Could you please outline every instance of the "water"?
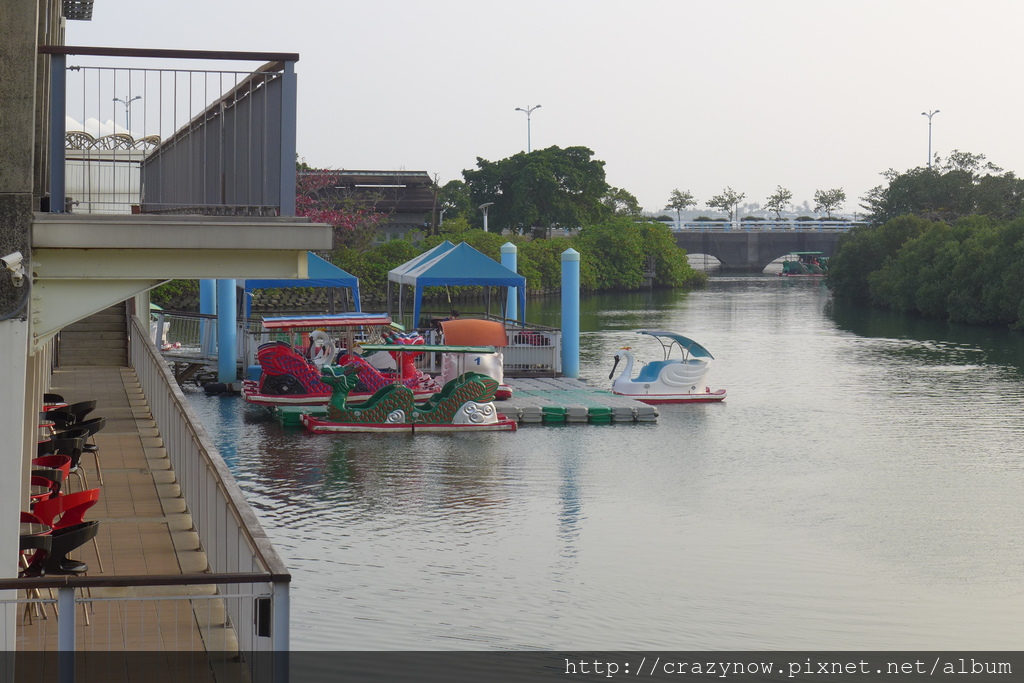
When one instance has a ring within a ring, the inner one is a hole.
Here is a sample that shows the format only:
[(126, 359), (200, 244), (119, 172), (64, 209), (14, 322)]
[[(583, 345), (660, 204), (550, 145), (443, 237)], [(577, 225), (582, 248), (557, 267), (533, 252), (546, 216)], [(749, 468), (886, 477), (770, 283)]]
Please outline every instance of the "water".
[[(292, 639), (294, 649), (350, 650), (583, 649), (879, 650), (1018, 649), (1024, 626), (1024, 514), (1020, 506), (1024, 354), (1020, 336), (999, 330), (962, 328), (879, 313), (830, 310), (828, 291), (818, 282), (763, 276), (713, 279), (707, 291), (589, 298), (583, 305), (581, 375), (606, 388), (614, 350), (628, 344), (640, 358), (652, 359), (657, 347), (631, 330), (651, 326), (688, 333), (717, 357), (708, 383), (730, 390), (725, 403), (662, 407), (656, 424), (525, 426), (515, 433), (336, 437), (285, 430), (239, 398), (194, 396), (195, 405), (292, 573)], [(528, 306), (531, 321), (557, 325), (556, 301)]]

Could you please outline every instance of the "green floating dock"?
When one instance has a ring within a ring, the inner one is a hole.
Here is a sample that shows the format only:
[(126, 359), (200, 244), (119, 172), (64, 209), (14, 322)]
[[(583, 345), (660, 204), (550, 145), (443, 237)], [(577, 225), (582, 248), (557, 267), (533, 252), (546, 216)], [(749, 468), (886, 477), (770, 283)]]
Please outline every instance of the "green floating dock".
[[(498, 411), (523, 424), (607, 424), (657, 421), (658, 415), (657, 407), (615, 395), (608, 391), (594, 389), (582, 381), (571, 378), (507, 378), (506, 382), (513, 388), (513, 396), (509, 399), (495, 402)], [(326, 415), (326, 406), (282, 406), (274, 409), (276, 417), (285, 426), (300, 426), (299, 416), (303, 413), (321, 416)]]

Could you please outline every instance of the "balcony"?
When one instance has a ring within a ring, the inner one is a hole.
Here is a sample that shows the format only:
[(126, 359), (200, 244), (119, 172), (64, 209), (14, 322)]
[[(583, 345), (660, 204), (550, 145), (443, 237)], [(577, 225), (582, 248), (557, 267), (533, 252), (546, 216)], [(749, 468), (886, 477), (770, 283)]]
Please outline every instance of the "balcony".
[(38, 350), (65, 325), (174, 278), (229, 279), (306, 277), (306, 252), (332, 248), (331, 228), (294, 217), (295, 200), (296, 54), (41, 46), (39, 52), (50, 57), (48, 163), (50, 193), (34, 223), (32, 242), (33, 305), (32, 340)]

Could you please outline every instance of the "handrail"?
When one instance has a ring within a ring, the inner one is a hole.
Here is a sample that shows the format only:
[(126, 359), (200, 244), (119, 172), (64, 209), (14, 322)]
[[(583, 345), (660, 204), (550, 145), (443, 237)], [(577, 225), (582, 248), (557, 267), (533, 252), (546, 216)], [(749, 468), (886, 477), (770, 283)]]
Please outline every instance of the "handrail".
[(191, 59), (276, 62), (283, 61), (298, 62), (299, 53), (282, 53), (169, 49), (80, 46), (51, 45), (39, 45), (38, 54), (131, 57), (181, 59)]
[(49, 576), (14, 579), (0, 579), (0, 590), (54, 588), (90, 588), (140, 586), (213, 585), (244, 584), (248, 583), (279, 582), (289, 583), (292, 579), (289, 574), (282, 575), (266, 572), (244, 573), (149, 575), (78, 576), (72, 575)]
[[(142, 328), (138, 319), (134, 315), (131, 319), (132, 349), (141, 348), (149, 355), (149, 359), (166, 384), (178, 409), (188, 418), (185, 422), (192, 438), (198, 445), (205, 458), (207, 470), (212, 472), (217, 482), (217, 486), (230, 501), (234, 512), (239, 518), (240, 528), (270, 575), (281, 581), (290, 574), (263, 530), (255, 514), (246, 502), (241, 490), (222, 459), (210, 457), (205, 445), (208, 438), (191, 406), (185, 398), (172, 373), (146, 331)], [(133, 356), (132, 361), (138, 374), (138, 359)], [(258, 537), (251, 532), (255, 528), (263, 532)], [(183, 491), (187, 501), (190, 492)]]

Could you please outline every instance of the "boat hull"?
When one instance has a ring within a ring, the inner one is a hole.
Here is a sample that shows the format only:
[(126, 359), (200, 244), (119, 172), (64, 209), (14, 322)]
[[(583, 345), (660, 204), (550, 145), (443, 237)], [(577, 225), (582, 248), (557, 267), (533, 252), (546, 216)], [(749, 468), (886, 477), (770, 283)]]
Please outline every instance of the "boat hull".
[[(250, 403), (267, 407), (290, 406), (319, 406), (326, 405), (331, 399), (331, 393), (319, 394), (272, 395), (259, 393), (258, 382), (248, 380), (243, 383), (242, 395), (244, 399)], [(363, 403), (372, 396), (374, 392), (351, 392), (347, 398), (348, 404), (355, 405)], [(436, 391), (432, 389), (421, 389), (413, 391), (415, 401), (419, 402), (430, 398)]]
[(719, 390), (700, 393), (682, 394), (630, 394), (617, 391), (612, 391), (616, 395), (653, 405), (666, 404), (697, 403), (708, 403), (724, 401), (728, 393), (724, 388)]
[(518, 427), (517, 422), (499, 413), (495, 422), (454, 424), (450, 423), (354, 423), (336, 422), (304, 413), (300, 418), (306, 429), (315, 433), (368, 433), (409, 434), (451, 432), (506, 431), (515, 431)]

